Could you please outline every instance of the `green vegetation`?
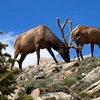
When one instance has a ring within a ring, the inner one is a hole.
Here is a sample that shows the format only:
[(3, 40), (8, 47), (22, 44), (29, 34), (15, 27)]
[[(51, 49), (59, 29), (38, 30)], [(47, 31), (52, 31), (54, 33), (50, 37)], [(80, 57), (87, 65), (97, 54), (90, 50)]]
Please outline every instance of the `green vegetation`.
[(23, 96), (21, 100), (33, 100), (31, 96), (32, 95), (27, 95), (27, 94)]
[(15, 88), (14, 84), (16, 83), (14, 76), (14, 74), (15, 74), (19, 71), (15, 70), (10, 70), (10, 66), (14, 60), (12, 59), (10, 54), (6, 53), (2, 53), (2, 50), (6, 48), (8, 45), (6, 44), (2, 44), (0, 41), (0, 91), (1, 95), (0, 96), (0, 100), (6, 100), (7, 95), (8, 95), (13, 92), (14, 88)]

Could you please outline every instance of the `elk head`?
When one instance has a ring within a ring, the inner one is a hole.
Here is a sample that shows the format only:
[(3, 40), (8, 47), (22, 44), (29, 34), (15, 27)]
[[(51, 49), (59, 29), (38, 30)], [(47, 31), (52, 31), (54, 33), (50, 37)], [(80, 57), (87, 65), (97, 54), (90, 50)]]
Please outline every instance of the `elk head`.
[(64, 60), (66, 61), (64, 62), (70, 62), (70, 57), (68, 44), (65, 38), (64, 37), (64, 28), (68, 20), (68, 18), (66, 18), (62, 26), (60, 24), (60, 20), (61, 19), (57, 18), (57, 23), (60, 30), (62, 34), (62, 39), (63, 37), (64, 43), (66, 45), (62, 46), (62, 47), (59, 51), (59, 52)]
[[(73, 46), (72, 43), (72, 26), (71, 28), (72, 24), (72, 21), (68, 22), (70, 23), (70, 31), (71, 32), (65, 36), (64, 33), (64, 28), (68, 20), (68, 18), (66, 18), (62, 26), (60, 24), (60, 19), (58, 17), (57, 20), (58, 26), (61, 32), (63, 40), (65, 44), (66, 45), (62, 48), (65, 49), (60, 51), (61, 53), (60, 53), (62, 57), (65, 61), (66, 62), (70, 62), (70, 56), (69, 49), (72, 48), (76, 49), (80, 49), (80, 47)], [(67, 42), (66, 39), (67, 38), (70, 33), (70, 35), (69, 45)], [(78, 26), (73, 30), (74, 32), (78, 27)], [(62, 52), (62, 51), (63, 51), (64, 52)]]

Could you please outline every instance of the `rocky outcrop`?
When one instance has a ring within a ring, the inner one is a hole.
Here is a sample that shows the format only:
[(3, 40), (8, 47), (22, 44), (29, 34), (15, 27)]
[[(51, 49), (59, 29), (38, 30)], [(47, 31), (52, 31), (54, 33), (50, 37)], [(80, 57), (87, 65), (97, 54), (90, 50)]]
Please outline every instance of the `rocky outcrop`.
[(42, 100), (74, 100), (74, 98), (69, 94), (61, 92), (58, 92), (54, 93), (49, 93), (45, 95), (47, 96), (42, 96)]
[[(38, 89), (36, 89), (31, 92), (31, 97), (32, 95), (33, 100), (37, 100), (40, 99), (39, 95), (40, 97), (40, 90)], [(41, 100), (42, 100), (43, 99), (41, 99)]]
[[(32, 65), (28, 66), (28, 67), (22, 75), (21, 75), (17, 78), (17, 82), (20, 81), (26, 81), (30, 78), (35, 79), (45, 78), (44, 75), (44, 74), (49, 76), (51, 73), (56, 72), (57, 72), (57, 75), (54, 76), (62, 76), (61, 78), (62, 79), (62, 77), (67, 77), (68, 77), (68, 76), (73, 74), (72, 71), (68, 70), (70, 71), (66, 71), (64, 70), (71, 66), (75, 65), (77, 62), (74, 61), (69, 63), (68, 64), (63, 62), (64, 61), (60, 61), (59, 64), (56, 64), (52, 61), (54, 60), (47, 59), (49, 60), (45, 59), (47, 60), (43, 59), (40, 60), (41, 64), (41, 65), (36, 66), (38, 65)], [(54, 77), (54, 79), (55, 81), (57, 77)], [(41, 60), (43, 61), (41, 62)], [(60, 77), (58, 78), (60, 79)]]
[(70, 89), (73, 90), (78, 86), (80, 86), (86, 84), (90, 84), (88, 83), (92, 84), (98, 81), (99, 79), (100, 81), (100, 67), (98, 67), (94, 69), (90, 72), (81, 80), (76, 83), (72, 86), (71, 87)]
[[(51, 59), (43, 58), (40, 60), (40, 65), (32, 65), (28, 66), (22, 74), (18, 76), (17, 80), (17, 83), (24, 83), (24, 84), (30, 81), (29, 85), (32, 81), (37, 81), (37, 83), (42, 82), (44, 81), (42, 80), (46, 80), (48, 84), (45, 85), (45, 87), (42, 83), (43, 87), (42, 91), (41, 89), (37, 87), (38, 88), (33, 88), (35, 84), (32, 85), (32, 87), (28, 86), (31, 88), (26, 89), (26, 91), (24, 87), (18, 87), (19, 89), (18, 90), (19, 92), (15, 92), (17, 93), (13, 94), (12, 95), (13, 98), (15, 96), (17, 98), (19, 97), (19, 99), (26, 93), (32, 96), (33, 100), (76, 100), (80, 98), (80, 95), (77, 99), (77, 95), (84, 93), (88, 94), (88, 95), (92, 98), (88, 100), (99, 100), (100, 98), (99, 99), (100, 94), (98, 94), (100, 91), (100, 62), (96, 62), (95, 67), (91, 70), (88, 73), (87, 71), (91, 65), (95, 60), (92, 58), (91, 60), (90, 56), (86, 57), (85, 58), (87, 59), (83, 61), (87, 64), (81, 65), (81, 63), (75, 60), (71, 61), (70, 63), (66, 63), (62, 61), (58, 61), (60, 62), (57, 64)], [(50, 87), (49, 85), (53, 84), (55, 83), (54, 87), (55, 85), (56, 88), (56, 83), (58, 83), (59, 83), (59, 85), (59, 87), (57, 87), (57, 90), (54, 88), (55, 90), (50, 89)], [(66, 83), (64, 83), (66, 86), (61, 89), (60, 88), (62, 85), (64, 81)], [(24, 88), (23, 91), (25, 92), (20, 93), (20, 88)], [(82, 89), (83, 86), (85, 86), (87, 87)], [(17, 94), (15, 95), (19, 94), (19, 96), (16, 96), (14, 95)], [(69, 84), (69, 87), (66, 85), (67, 84)], [(46, 91), (44, 88), (47, 87)], [(8, 99), (11, 100), (16, 100), (14, 99)], [(51, 81), (51, 84), (48, 83)], [(79, 70), (83, 69), (82, 70), (82, 71)], [(76, 77), (75, 79), (73, 78)], [(70, 80), (68, 79), (71, 78)], [(86, 99), (81, 99), (84, 100)], [(41, 87), (40, 85), (39, 87)], [(43, 91), (44, 89), (44, 93)]]
[(98, 81), (97, 82), (93, 84), (88, 88), (83, 92), (85, 92), (89, 94), (91, 96), (95, 94), (100, 93), (100, 80)]
[(18, 100), (22, 99), (22, 95), (23, 97), (26, 93), (26, 91), (24, 87), (19, 85), (19, 86), (16, 87), (18, 88), (13, 91), (15, 92), (10, 95), (8, 95), (8, 100), (16, 100), (20, 99)]
[(100, 67), (98, 67), (93, 70), (81, 80), (84, 82), (88, 82), (89, 83), (98, 81), (100, 78)]

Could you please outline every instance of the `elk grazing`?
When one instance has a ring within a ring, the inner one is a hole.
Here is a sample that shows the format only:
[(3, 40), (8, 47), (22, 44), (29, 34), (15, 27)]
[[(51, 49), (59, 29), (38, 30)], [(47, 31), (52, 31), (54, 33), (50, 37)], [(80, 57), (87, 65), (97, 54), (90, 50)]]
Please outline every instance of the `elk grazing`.
[[(37, 65), (39, 65), (40, 53), (40, 49), (47, 49), (48, 51), (51, 55), (56, 63), (58, 63), (58, 61), (57, 61), (51, 48), (52, 48), (58, 52), (59, 52), (59, 53), (64, 60), (66, 62), (70, 62), (69, 48), (67, 43), (68, 42), (64, 43), (56, 36), (54, 34), (47, 26), (41, 25), (39, 26), (38, 26), (35, 28), (33, 28), (27, 31), (16, 38), (14, 45), (14, 58), (18, 58), (16, 57), (20, 54), (21, 56), (18, 62), (19, 67), (22, 71), (22, 63), (24, 60), (27, 54), (32, 53), (36, 51), (37, 57)], [(63, 25), (64, 26), (60, 26), (59, 18), (56, 20), (58, 21), (58, 25), (63, 35), (63, 30), (65, 26), (65, 25), (67, 22), (68, 18), (67, 17)], [(13, 68), (14, 62), (11, 67), (12, 70)]]
[(81, 47), (80, 51), (79, 49), (76, 49), (77, 56), (80, 61), (79, 55), (80, 53), (81, 59), (83, 59), (82, 50), (83, 46), (85, 45), (83, 44), (90, 44), (91, 46), (91, 57), (95, 57), (93, 56), (94, 48), (94, 44), (97, 44), (100, 48), (100, 28), (89, 26), (83, 26), (79, 25), (74, 29), (72, 30), (72, 22), (69, 23), (71, 32), (70, 38), (71, 36), (70, 40), (71, 38), (70, 43), (71, 46), (72, 44), (72, 37), (76, 43), (77, 47), (80, 46)]

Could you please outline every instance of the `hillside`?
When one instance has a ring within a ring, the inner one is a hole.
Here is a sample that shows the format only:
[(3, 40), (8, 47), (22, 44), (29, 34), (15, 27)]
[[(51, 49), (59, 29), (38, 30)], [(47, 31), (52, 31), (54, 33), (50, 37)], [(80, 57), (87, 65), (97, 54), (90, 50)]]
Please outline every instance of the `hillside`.
[[(15, 90), (15, 94), (12, 94), (12, 98), (11, 96), (8, 97), (12, 100), (13, 98), (17, 98), (19, 100), (100, 100), (100, 58), (90, 58), (88, 55), (87, 57), (86, 55), (85, 60), (79, 62), (76, 60), (75, 59), (69, 63), (64, 63), (66, 62), (61, 61), (57, 64), (52, 60), (54, 59), (41, 58), (39, 66), (35, 65), (31, 65), (27, 67), (24, 71), (16, 76), (17, 85), (18, 89)], [(33, 99), (30, 98), (32, 97)]]

